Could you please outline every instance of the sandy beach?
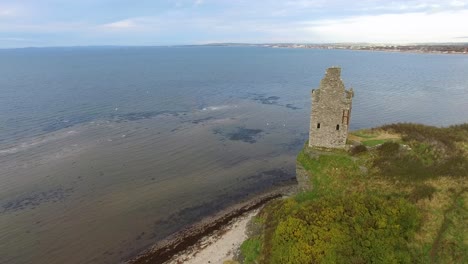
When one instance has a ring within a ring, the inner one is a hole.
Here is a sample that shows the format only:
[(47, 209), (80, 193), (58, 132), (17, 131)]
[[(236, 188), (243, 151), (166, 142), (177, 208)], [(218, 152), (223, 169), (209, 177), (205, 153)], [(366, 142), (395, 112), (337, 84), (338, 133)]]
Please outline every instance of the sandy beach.
[(171, 264), (176, 264), (185, 263), (189, 264), (210, 263), (222, 263), (225, 261), (234, 259), (242, 243), (247, 237), (247, 227), (252, 218), (258, 213), (260, 209), (256, 209), (245, 214), (233, 220), (227, 225), (208, 236), (203, 238), (193, 246), (174, 256), (171, 260), (166, 263)]

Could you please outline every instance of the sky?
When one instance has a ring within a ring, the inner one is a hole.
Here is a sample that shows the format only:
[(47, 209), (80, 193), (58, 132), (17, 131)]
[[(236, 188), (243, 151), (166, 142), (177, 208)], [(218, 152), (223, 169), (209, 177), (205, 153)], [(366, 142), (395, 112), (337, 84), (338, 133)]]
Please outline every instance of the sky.
[(337, 43), (350, 42), (385, 43), (468, 42), (468, 0), (448, 0), (444, 1), (424, 0), (355, 0), (188, 0), (0, 0), (0, 48), (61, 46), (132, 45), (136, 46), (201, 44), (226, 42), (247, 43)]

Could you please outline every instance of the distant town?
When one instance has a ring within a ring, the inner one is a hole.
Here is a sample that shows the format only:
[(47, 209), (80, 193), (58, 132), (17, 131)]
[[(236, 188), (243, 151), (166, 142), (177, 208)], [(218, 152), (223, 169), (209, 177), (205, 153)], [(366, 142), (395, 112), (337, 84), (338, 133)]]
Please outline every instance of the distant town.
[(275, 48), (293, 48), (316, 49), (333, 49), (356, 50), (376, 51), (399, 52), (428, 53), (457, 54), (468, 54), (468, 43), (420, 44), (379, 44), (357, 43), (321, 44), (312, 44), (290, 43), (269, 43), (259, 44), (237, 43), (212, 43), (205, 46), (253, 46)]

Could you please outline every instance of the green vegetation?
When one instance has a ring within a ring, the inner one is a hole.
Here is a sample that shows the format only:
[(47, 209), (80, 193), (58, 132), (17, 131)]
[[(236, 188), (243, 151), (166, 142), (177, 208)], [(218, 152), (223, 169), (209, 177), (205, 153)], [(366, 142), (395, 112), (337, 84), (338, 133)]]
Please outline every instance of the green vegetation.
[(358, 137), (368, 139), (374, 138), (378, 136), (379, 135), (377, 131), (376, 133), (376, 130), (372, 130), (372, 129), (370, 130), (361, 130), (353, 132), (352, 134)]
[(259, 238), (257, 237), (253, 237), (255, 238), (250, 238), (243, 242), (240, 249), (244, 259), (243, 264), (248, 264), (255, 263), (255, 261), (258, 257), (260, 253), (261, 246), (261, 242)]
[(367, 140), (362, 142), (363, 145), (371, 147), (375, 146), (380, 145), (388, 141), (387, 139), (376, 139), (374, 140)]
[[(443, 176), (462, 177), (468, 176), (468, 159), (466, 154), (467, 150), (466, 146), (468, 139), (468, 125), (463, 125), (453, 126), (446, 128), (438, 128), (413, 124), (397, 124), (381, 127), (383, 129), (402, 134), (402, 138), (409, 148), (402, 149), (400, 145), (395, 143), (393, 145), (394, 151), (384, 153), (374, 160), (374, 165), (379, 169), (382, 176), (393, 177), (398, 177), (402, 180), (410, 181), (417, 180), (423, 180), (435, 177)], [(388, 147), (392, 144), (386, 143), (378, 148), (382, 151), (382, 147)]]
[(352, 147), (350, 151), (351, 154), (353, 155), (357, 155), (361, 153), (367, 152), (367, 150), (368, 150), (366, 146), (362, 145), (359, 145)]
[(354, 194), (350, 196), (326, 196), (321, 198), (300, 203), (293, 200), (287, 203), (283, 203), (274, 217), (278, 223), (272, 236), (271, 255), (264, 259), (266, 263), (368, 263), (375, 261), (383, 263), (409, 262), (407, 239), (412, 236), (418, 225), (419, 217), (414, 207), (403, 199), (390, 199), (368, 194)]
[(368, 147), (374, 147), (390, 141), (391, 142), (395, 141), (399, 142), (400, 138), (399, 134), (391, 133), (389, 133), (380, 129), (372, 129), (370, 130), (361, 130), (353, 132), (349, 135), (349, 141), (358, 143)]
[(437, 190), (436, 188), (430, 185), (424, 184), (420, 184), (422, 185), (417, 185), (411, 192), (408, 196), (408, 199), (413, 202), (416, 202), (422, 199), (427, 199), (431, 200), (436, 192)]
[(227, 260), (223, 261), (223, 264), (239, 264), (239, 262), (234, 260)]
[[(353, 133), (351, 141), (361, 143), (348, 152), (339, 150), (321, 151), (306, 147), (297, 155), (297, 160), (311, 175), (311, 191), (299, 193), (293, 197), (271, 202), (260, 212), (258, 224), (262, 231), (243, 243), (241, 250), (246, 263), (468, 263), (468, 174), (468, 124), (441, 128), (412, 124), (394, 124), (375, 129)], [(381, 143), (366, 148), (364, 142), (371, 140)]]

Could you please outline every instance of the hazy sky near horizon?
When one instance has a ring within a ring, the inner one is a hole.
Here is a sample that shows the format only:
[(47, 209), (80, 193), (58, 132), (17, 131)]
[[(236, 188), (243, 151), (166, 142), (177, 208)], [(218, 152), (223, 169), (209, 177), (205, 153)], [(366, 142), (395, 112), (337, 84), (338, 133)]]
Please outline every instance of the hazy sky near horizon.
[(360, 1), (338, 0), (288, 0), (284, 1), (264, 0), (96, 0), (0, 0), (0, 48), (41, 46), (112, 45), (161, 45), (200, 44), (218, 42), (247, 42), (251, 43), (284, 42), (324, 43), (335, 42), (408, 43), (421, 42), (468, 42), (468, 0), (449, 0), (445, 1), (423, 0), (366, 0)]

